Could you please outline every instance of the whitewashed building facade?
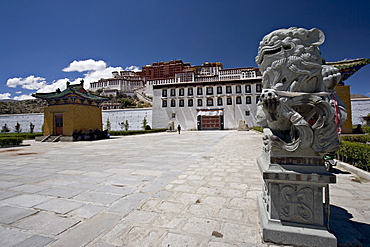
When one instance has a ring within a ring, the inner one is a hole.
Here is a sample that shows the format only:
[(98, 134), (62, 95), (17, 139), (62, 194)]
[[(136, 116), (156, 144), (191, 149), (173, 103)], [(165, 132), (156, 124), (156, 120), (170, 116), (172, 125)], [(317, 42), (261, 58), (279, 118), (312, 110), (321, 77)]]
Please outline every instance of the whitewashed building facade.
[(185, 82), (177, 81), (169, 83), (160, 83), (152, 85), (153, 89), (153, 128), (167, 128), (172, 121), (176, 127), (180, 123), (181, 129), (194, 130), (211, 130), (234, 129), (238, 128), (240, 120), (244, 121), (249, 127), (257, 125), (255, 117), (256, 115), (256, 106), (262, 91), (262, 78), (257, 68), (249, 68), (227, 69), (220, 69), (216, 75), (210, 76), (193, 76), (194, 80)]

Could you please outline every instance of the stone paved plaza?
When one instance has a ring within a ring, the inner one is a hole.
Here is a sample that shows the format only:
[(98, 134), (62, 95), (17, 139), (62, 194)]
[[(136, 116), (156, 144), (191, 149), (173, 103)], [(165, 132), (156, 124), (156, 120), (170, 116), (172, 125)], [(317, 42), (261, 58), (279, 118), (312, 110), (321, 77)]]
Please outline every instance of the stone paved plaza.
[[(262, 134), (252, 131), (184, 131), (179, 135), (175, 133), (160, 133), (134, 136), (114, 137), (108, 140), (67, 143), (41, 143), (33, 141), (24, 141), (31, 146), (0, 149), (0, 246), (25, 246), (29, 247), (48, 246), (94, 246), (98, 247), (121, 246), (221, 246), (275, 246), (261, 242), (257, 209), (257, 196), (262, 192), (262, 179), (256, 163), (257, 157), (261, 154), (262, 142)], [(337, 184), (330, 186), (331, 200), (331, 229), (337, 237), (340, 246), (370, 246), (370, 182), (344, 170), (335, 169)]]

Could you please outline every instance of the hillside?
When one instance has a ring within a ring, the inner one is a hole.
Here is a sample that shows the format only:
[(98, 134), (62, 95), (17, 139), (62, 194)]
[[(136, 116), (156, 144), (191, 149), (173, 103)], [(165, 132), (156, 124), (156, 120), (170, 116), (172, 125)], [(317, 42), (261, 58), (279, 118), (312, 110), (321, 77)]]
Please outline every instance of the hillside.
[(46, 102), (40, 99), (31, 99), (33, 100), (14, 101), (8, 102), (10, 101), (0, 101), (0, 114), (13, 114), (32, 113), (41, 113), (43, 112), (43, 108), (46, 106)]
[[(34, 99), (30, 100), (17, 101), (11, 100), (0, 100), (0, 114), (18, 114), (39, 113), (43, 113), (43, 109), (46, 105), (45, 101), (41, 99)], [(143, 102), (134, 97), (135, 98), (121, 94), (115, 96), (111, 96), (109, 101), (106, 103), (119, 103), (121, 109), (130, 108), (136, 108), (151, 107), (151, 105)]]

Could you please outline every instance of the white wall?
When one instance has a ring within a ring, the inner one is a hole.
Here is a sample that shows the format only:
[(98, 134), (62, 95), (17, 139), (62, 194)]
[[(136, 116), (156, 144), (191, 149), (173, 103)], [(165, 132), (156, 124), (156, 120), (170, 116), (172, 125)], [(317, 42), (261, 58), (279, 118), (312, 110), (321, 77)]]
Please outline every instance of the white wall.
[[(105, 129), (108, 117), (111, 124), (111, 130), (115, 130), (118, 131), (122, 129), (119, 123), (124, 122), (128, 119), (129, 126), (129, 130), (142, 130), (142, 122), (145, 116), (149, 125), (152, 127), (152, 108), (144, 108), (142, 109), (128, 109), (110, 110), (102, 111), (103, 125)], [(15, 126), (18, 121), (23, 132), (30, 132), (29, 126), (31, 121), (35, 125), (34, 132), (42, 132), (42, 127), (44, 119), (44, 113), (40, 113), (38, 114), (14, 114), (0, 115), (0, 129), (6, 123), (11, 132), (15, 132)]]
[(353, 125), (362, 124), (362, 125), (366, 123), (361, 117), (363, 116), (367, 116), (370, 112), (370, 99), (366, 99), (368, 100), (351, 100), (352, 116), (352, 123)]

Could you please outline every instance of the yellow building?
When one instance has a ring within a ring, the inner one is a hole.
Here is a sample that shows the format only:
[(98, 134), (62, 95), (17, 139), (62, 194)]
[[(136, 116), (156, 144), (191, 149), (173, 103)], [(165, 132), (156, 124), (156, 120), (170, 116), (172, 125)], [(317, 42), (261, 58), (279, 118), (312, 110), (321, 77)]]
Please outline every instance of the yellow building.
[(370, 59), (362, 58), (358, 58), (360, 59), (346, 60), (335, 62), (327, 62), (326, 65), (331, 65), (337, 68), (341, 74), (341, 81), (336, 88), (336, 93), (340, 99), (344, 102), (347, 107), (347, 117), (346, 121), (342, 127), (342, 133), (347, 134), (352, 133), (353, 130), (352, 125), (352, 114), (350, 94), (350, 86), (343, 83), (346, 80), (360, 69), (370, 63)]
[(99, 104), (104, 101), (108, 100), (107, 98), (93, 95), (88, 93), (83, 87), (83, 79), (80, 84), (71, 85), (67, 81), (67, 87), (64, 91), (56, 90), (56, 92), (48, 93), (37, 93), (32, 95), (32, 96), (46, 100), (48, 104), (48, 106), (44, 108), (44, 134), (45, 138), (48, 136), (55, 136), (55, 138), (66, 141), (72, 141), (72, 135), (75, 130), (85, 133), (89, 133), (89, 129), (94, 130), (102, 130), (102, 113)]

